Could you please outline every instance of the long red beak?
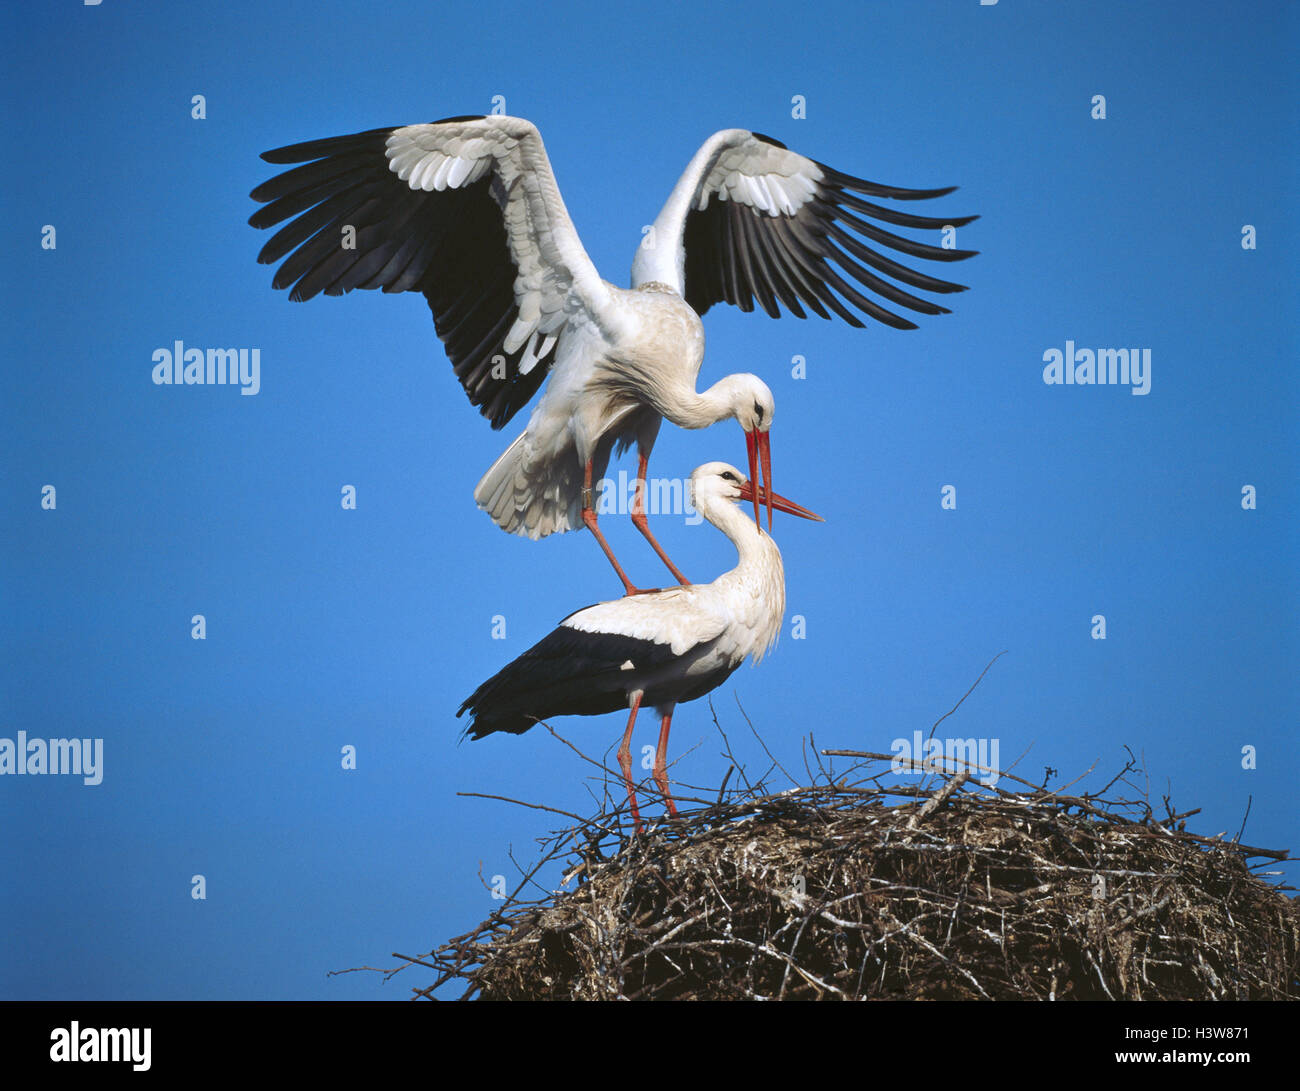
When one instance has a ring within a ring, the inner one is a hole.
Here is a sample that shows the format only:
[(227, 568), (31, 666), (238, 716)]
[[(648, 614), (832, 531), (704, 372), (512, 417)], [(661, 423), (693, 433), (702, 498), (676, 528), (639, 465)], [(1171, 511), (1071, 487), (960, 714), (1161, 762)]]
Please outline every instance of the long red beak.
[(750, 480), (740, 487), (740, 500), (745, 501), (754, 501), (757, 520), (760, 501), (768, 506), (769, 514), (773, 509), (814, 521), (825, 521), (822, 517), (794, 502), (754, 483)]
[[(749, 476), (751, 482), (759, 481), (759, 491), (754, 492), (753, 499), (756, 525), (761, 529), (760, 510), (760, 492), (767, 491), (768, 530), (772, 528), (773, 509), (777, 496), (771, 492), (771, 470), (770, 433), (755, 430), (746, 433)], [(757, 476), (758, 463), (761, 459), (762, 481)], [(820, 518), (807, 513), (805, 517)]]

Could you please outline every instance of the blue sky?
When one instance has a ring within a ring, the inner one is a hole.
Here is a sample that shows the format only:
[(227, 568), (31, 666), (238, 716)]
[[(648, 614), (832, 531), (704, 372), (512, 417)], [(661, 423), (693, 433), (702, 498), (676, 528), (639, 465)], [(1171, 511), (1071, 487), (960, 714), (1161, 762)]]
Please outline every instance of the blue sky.
[[(407, 981), (326, 972), (429, 949), (492, 911), (479, 875), (513, 874), (551, 824), (542, 813), (455, 794), (487, 791), (574, 811), (588, 809), (587, 766), (543, 731), (458, 745), (460, 700), (569, 612), (620, 590), (592, 540), (576, 533), (535, 543), (503, 534), (472, 504), (473, 485), (526, 418), (495, 434), (464, 400), (420, 297), (362, 293), (295, 304), (271, 288), (247, 193), (272, 172), (257, 154), (290, 142), (491, 109), (495, 96), (541, 129), (569, 210), (601, 274), (622, 286), (640, 237), (698, 144), (717, 128), (753, 127), (845, 172), (903, 186), (960, 185), (934, 212), (981, 214), (957, 239), (981, 256), (949, 269), (972, 288), (912, 333), (713, 309), (701, 384), (747, 369), (765, 377), (778, 401), (773, 443), (776, 488), (828, 517), (825, 525), (778, 519), (789, 599), (782, 643), (758, 669), (741, 668), (713, 699), (734, 740), (746, 734), (738, 698), (775, 754), (794, 765), (809, 729), (821, 745), (881, 750), (944, 714), (996, 652), (1009, 650), (940, 733), (998, 738), (1002, 760), (1036, 780), (1046, 765), (1105, 784), (1131, 748), (1144, 757), (1154, 801), (1168, 791), (1199, 833), (1237, 832), (1248, 802), (1247, 843), (1297, 848), (1297, 282), (1290, 211), (1297, 188), (1297, 16), (1291, 4), (824, 3), (793, 24), (789, 4), (645, 6), (272, 3), (195, 6), (111, 1), (5, 7), (3, 89), (4, 387), (0, 408), (0, 737), (102, 737), (104, 778), (0, 777), (0, 928), (25, 938), (0, 958), (0, 996), (42, 998), (405, 998)], [(154, 386), (152, 352), (175, 342), (260, 349), (262, 389)], [(1043, 384), (1044, 352), (1075, 346), (1150, 348), (1152, 390)], [(663, 428), (651, 472), (680, 478), (709, 459), (743, 462), (743, 436), (730, 422), (701, 433)], [(726, 770), (704, 701), (677, 710), (673, 778), (715, 786)], [(654, 530), (689, 576), (709, 580), (733, 564), (732, 547), (712, 529), (661, 515)], [(626, 518), (601, 522), (634, 580), (664, 575)], [(556, 728), (595, 755), (617, 745), (623, 717), (557, 721)], [(358, 488), (357, 511), (340, 508), (342, 485)], [(356, 771), (339, 768), (345, 745), (357, 747)], [(192, 875), (206, 877), (207, 899), (190, 898)], [(206, 640), (191, 639), (192, 615), (206, 616)]]

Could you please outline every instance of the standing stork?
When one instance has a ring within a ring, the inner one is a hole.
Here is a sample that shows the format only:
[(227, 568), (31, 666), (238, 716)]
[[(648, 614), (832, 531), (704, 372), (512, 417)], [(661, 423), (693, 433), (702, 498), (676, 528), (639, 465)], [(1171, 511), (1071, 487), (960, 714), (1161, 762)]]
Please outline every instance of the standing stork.
[(737, 566), (711, 583), (670, 588), (594, 605), (566, 617), (552, 633), (485, 682), (460, 706), (457, 717), (468, 710), (473, 718), (465, 733), (476, 740), (494, 732), (523, 733), (543, 719), (567, 715), (597, 715), (629, 707), (630, 713), (618, 756), (636, 828), (640, 831), (641, 821), (632, 779), (630, 741), (641, 705), (653, 706), (662, 721), (652, 774), (672, 816), (678, 814), (666, 780), (666, 749), (675, 704), (702, 697), (723, 683), (748, 656), (757, 662), (777, 640), (786, 605), (781, 553), (769, 535), (737, 508), (734, 501), (763, 501), (784, 512), (820, 521), (822, 517), (752, 482), (730, 465), (716, 461), (696, 468), (690, 480), (696, 509), (734, 542), (740, 556)]
[(916, 326), (858, 289), (924, 315), (948, 310), (899, 286), (945, 294), (964, 288), (913, 270), (868, 246), (871, 242), (912, 257), (947, 262), (969, 257), (974, 251), (943, 249), (894, 234), (870, 221), (924, 230), (964, 225), (977, 217), (923, 217), (880, 205), (861, 196), (907, 201), (940, 197), (953, 188), (916, 190), (881, 185), (838, 172), (758, 133), (733, 128), (716, 133), (696, 152), (635, 257), (630, 292), (600, 279), (569, 218), (538, 131), (529, 121), (506, 116), (472, 116), (305, 142), (263, 153), (270, 164), (298, 164), (252, 190), (253, 199), (268, 203), (249, 219), (259, 229), (286, 222), (259, 252), (260, 263), (282, 262), (271, 283), (296, 301), (358, 289), (422, 292), (432, 310), (436, 331), (472, 404), (499, 430), (529, 401), (549, 373), (552, 379), (523, 431), (478, 482), (474, 500), (505, 530), (535, 539), (585, 525), (591, 530), (630, 594), (636, 592), (598, 527), (591, 486), (603, 477), (612, 451), (636, 445), (639, 457), (632, 520), (681, 585), (689, 583), (648, 530), (644, 501), (647, 464), (662, 418), (689, 429), (734, 417), (746, 433), (749, 473), (771, 487), (769, 431), (775, 406), (770, 389), (753, 374), (730, 374), (701, 393), (695, 388), (705, 345), (700, 317), (718, 302), (806, 318), (805, 309), (862, 327), (861, 314), (902, 330)]

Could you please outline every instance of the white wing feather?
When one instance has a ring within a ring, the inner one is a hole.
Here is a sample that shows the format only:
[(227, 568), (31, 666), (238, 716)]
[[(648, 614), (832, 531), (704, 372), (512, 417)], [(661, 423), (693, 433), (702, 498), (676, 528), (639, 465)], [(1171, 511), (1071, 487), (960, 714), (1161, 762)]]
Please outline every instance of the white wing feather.
[(638, 249), (631, 272), (634, 288), (656, 280), (684, 294), (684, 233), (686, 217), (693, 210), (704, 210), (712, 199), (737, 201), (773, 216), (795, 214), (815, 193), (815, 183), (823, 179), (823, 170), (812, 160), (800, 154), (759, 140), (751, 131), (730, 128), (714, 134), (699, 149), (676, 184), (654, 224), (655, 247)]
[(574, 310), (580, 309), (603, 331), (612, 333), (619, 320), (617, 308), (611, 305), (611, 286), (602, 280), (583, 247), (560, 194), (541, 136), (535, 126), (523, 119), (502, 115), (464, 121), (412, 125), (395, 129), (386, 141), (389, 169), (412, 188), (433, 191), (470, 185), (495, 167), (494, 193), (500, 203), (510, 251), (519, 271), (513, 286), (520, 313), (504, 341), (505, 350), (511, 354), (539, 333), (544, 339), (559, 333)]
[(577, 612), (562, 622), (564, 626), (588, 633), (612, 633), (668, 645), (675, 656), (681, 656), (691, 649), (714, 640), (726, 630), (728, 618), (718, 610), (707, 592), (711, 585), (699, 587), (679, 587), (598, 604)]

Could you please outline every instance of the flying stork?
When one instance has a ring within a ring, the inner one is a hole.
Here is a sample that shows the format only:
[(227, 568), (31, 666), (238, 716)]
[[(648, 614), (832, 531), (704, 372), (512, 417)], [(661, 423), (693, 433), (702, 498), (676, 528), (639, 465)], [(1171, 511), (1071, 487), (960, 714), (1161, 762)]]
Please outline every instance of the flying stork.
[(569, 218), (538, 130), (524, 119), (501, 116), (467, 116), (293, 144), (261, 155), (272, 164), (298, 164), (256, 187), (250, 196), (265, 204), (248, 221), (259, 229), (286, 222), (259, 253), (259, 263), (282, 262), (271, 283), (297, 301), (359, 289), (422, 292), (432, 310), (436, 331), (472, 404), (499, 430), (553, 377), (522, 432), (483, 476), (473, 496), (503, 530), (535, 538), (588, 526), (631, 595), (636, 592), (598, 527), (592, 492), (612, 456), (635, 444), (639, 457), (632, 520), (681, 584), (689, 583), (648, 530), (644, 500), (647, 462), (663, 418), (688, 429), (735, 417), (747, 436), (749, 476), (771, 485), (769, 432), (775, 407), (770, 389), (754, 374), (730, 374), (701, 393), (695, 388), (705, 344), (700, 316), (721, 301), (752, 311), (755, 299), (768, 315), (835, 315), (861, 328), (860, 314), (903, 330), (916, 326), (869, 295), (925, 315), (948, 310), (899, 286), (943, 294), (964, 288), (913, 270), (867, 245), (873, 243), (912, 257), (947, 262), (970, 257), (974, 251), (943, 249), (892, 233), (870, 221), (923, 230), (965, 225), (975, 216), (930, 218), (886, 207), (860, 196), (907, 201), (940, 197), (954, 189), (905, 189), (864, 181), (798, 154), (770, 137), (738, 128), (715, 133), (695, 154), (635, 255), (630, 291), (601, 280)]
[(640, 833), (641, 821), (631, 774), (630, 740), (641, 705), (653, 706), (662, 721), (652, 774), (672, 816), (678, 814), (666, 780), (666, 749), (675, 704), (704, 696), (723, 683), (747, 656), (758, 662), (777, 639), (786, 604), (781, 552), (771, 538), (733, 503), (760, 500), (783, 512), (819, 521), (821, 517), (747, 479), (739, 470), (715, 461), (696, 468), (690, 482), (697, 510), (737, 546), (739, 564), (711, 583), (669, 588), (593, 605), (565, 617), (554, 631), (481, 685), (462, 705), (456, 716), (470, 711), (472, 719), (464, 734), (477, 739), (496, 732), (523, 733), (542, 720), (565, 715), (598, 715), (629, 707), (630, 713), (618, 756), (636, 829)]

